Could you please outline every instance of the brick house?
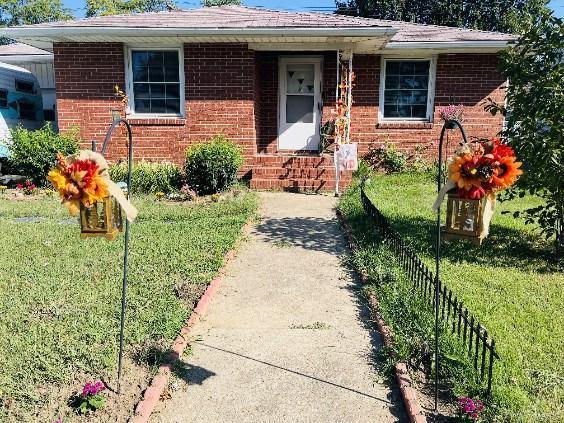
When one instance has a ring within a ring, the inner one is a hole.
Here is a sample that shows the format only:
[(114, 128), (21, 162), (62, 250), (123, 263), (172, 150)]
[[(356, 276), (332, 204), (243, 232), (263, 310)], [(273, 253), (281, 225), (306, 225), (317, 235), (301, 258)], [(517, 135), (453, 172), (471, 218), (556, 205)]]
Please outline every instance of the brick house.
[[(186, 147), (220, 133), (243, 146), (246, 158), (244, 172), (254, 189), (334, 189), (335, 179), (332, 155), (318, 153), (321, 124), (329, 118), (335, 103), (337, 51), (353, 52), (353, 69), (356, 75), (351, 116), (351, 140), (359, 143), (359, 154), (365, 153), (371, 143), (393, 143), (405, 151), (437, 139), (441, 128), (438, 108), (450, 104), (465, 104), (465, 124), (469, 135), (491, 136), (501, 129), (502, 119), (485, 113), (481, 104), (485, 98), (503, 99), (502, 86), (505, 82), (496, 69), (498, 52), (515, 38), (511, 35), (473, 30), (317, 13), (295, 13), (236, 6), (224, 6), (187, 10), (100, 17), (3, 29), (0, 34), (53, 52), (57, 95), (58, 123), (62, 132), (79, 124), (84, 142), (102, 139), (110, 123), (112, 111), (123, 106), (114, 94), (114, 86), (119, 84), (128, 96), (127, 116), (133, 126), (136, 159), (182, 161)], [(125, 155), (123, 144), (108, 151), (111, 160)]]

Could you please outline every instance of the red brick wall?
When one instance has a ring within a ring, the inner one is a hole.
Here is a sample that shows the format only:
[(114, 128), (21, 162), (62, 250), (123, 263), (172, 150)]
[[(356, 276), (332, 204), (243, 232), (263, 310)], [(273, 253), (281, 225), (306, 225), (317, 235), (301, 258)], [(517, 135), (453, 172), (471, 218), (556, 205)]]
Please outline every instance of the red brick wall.
[[(135, 159), (168, 160), (182, 163), (185, 149), (189, 144), (207, 139), (221, 132), (244, 147), (246, 154), (252, 156), (255, 151), (255, 119), (254, 112), (255, 90), (255, 67), (254, 52), (242, 44), (209, 44), (201, 43), (184, 45), (185, 91), (186, 119), (167, 119), (160, 122), (145, 120), (132, 120)], [(60, 130), (65, 131), (74, 126), (79, 126), (85, 147), (89, 148), (91, 139), (101, 142), (111, 121), (111, 108), (119, 108), (120, 104), (114, 97), (114, 87), (117, 83), (123, 89), (125, 82), (124, 51), (121, 43), (56, 43), (54, 47), (55, 76), (57, 87), (57, 102)], [(125, 156), (126, 150), (122, 131), (110, 145), (108, 156), (112, 159)]]
[[(442, 123), (439, 117), (439, 108), (451, 104), (461, 104), (465, 106), (464, 125), (469, 137), (479, 137), (494, 136), (502, 127), (502, 117), (492, 115), (484, 111), (483, 102), (488, 96), (502, 102), (504, 93), (501, 88), (505, 81), (496, 69), (498, 60), (496, 54), (447, 54), (438, 56), (436, 73), (434, 109), (434, 124), (416, 123), (397, 124), (378, 121), (378, 102), (380, 66), (380, 56), (358, 55), (354, 57), (353, 67), (357, 76), (356, 85), (353, 91), (352, 138), (360, 143), (360, 149), (363, 153), (372, 142), (381, 143), (387, 142), (395, 144), (404, 151), (412, 152), (417, 144), (428, 144), (439, 139)], [(455, 145), (459, 136), (450, 137)]]
[[(277, 143), (278, 89), (278, 57), (287, 53), (253, 52), (243, 44), (199, 44), (185, 44), (184, 49), (186, 119), (173, 119), (158, 123), (153, 121), (133, 121), (136, 158), (182, 162), (185, 148), (191, 143), (203, 140), (222, 132), (228, 137), (242, 145), (248, 158), (257, 153), (275, 153)], [(435, 104), (435, 124), (391, 124), (378, 122), (378, 98), (380, 74), (380, 57), (373, 55), (355, 55), (353, 65), (357, 78), (353, 93), (352, 140), (360, 142), (361, 152), (365, 152), (370, 143), (393, 142), (405, 150), (411, 150), (418, 144), (425, 144), (438, 139), (441, 127), (437, 109), (443, 105), (463, 103), (466, 107), (465, 126), (470, 136), (491, 136), (501, 128), (501, 116), (494, 117), (483, 111), (482, 101), (489, 96), (501, 101), (503, 93), (500, 87), (504, 82), (496, 70), (497, 58), (493, 54), (473, 55), (454, 54), (439, 56), (437, 66)], [(101, 141), (110, 123), (112, 110), (121, 104), (114, 97), (114, 84), (124, 88), (124, 59), (123, 46), (119, 43), (58, 43), (54, 45), (59, 127), (64, 131), (78, 124), (87, 148), (92, 139)], [(335, 52), (309, 53), (324, 56), (323, 91), (324, 119), (328, 118), (334, 104), (335, 74)], [(125, 157), (125, 147), (123, 140), (115, 139), (109, 151), (110, 158)], [(247, 169), (253, 164), (248, 159)]]

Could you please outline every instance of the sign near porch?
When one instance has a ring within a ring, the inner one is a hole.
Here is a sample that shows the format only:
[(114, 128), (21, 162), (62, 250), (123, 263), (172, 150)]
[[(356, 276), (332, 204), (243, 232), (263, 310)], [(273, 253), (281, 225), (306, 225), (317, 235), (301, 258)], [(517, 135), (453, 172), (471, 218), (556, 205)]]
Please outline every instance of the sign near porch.
[(338, 167), (339, 171), (356, 171), (358, 168), (358, 152), (357, 143), (351, 143), (349, 144), (342, 144), (338, 146), (338, 150), (336, 151)]

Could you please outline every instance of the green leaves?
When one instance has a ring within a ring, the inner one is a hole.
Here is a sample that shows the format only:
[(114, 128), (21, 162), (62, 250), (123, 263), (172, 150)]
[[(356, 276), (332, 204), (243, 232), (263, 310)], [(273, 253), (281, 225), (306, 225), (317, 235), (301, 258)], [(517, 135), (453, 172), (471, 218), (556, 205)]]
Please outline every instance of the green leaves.
[(216, 193), (229, 187), (236, 182), (238, 170), (243, 163), (243, 157), (241, 148), (228, 140), (222, 135), (218, 135), (208, 142), (194, 145), (190, 147), (186, 150), (186, 154), (185, 171), (188, 184), (200, 194), (211, 194)]
[(66, 133), (56, 133), (53, 129), (50, 124), (46, 124), (41, 130), (29, 130), (19, 126), (11, 130), (11, 141), (8, 146), (10, 166), (17, 171), (30, 178), (37, 184), (41, 185), (45, 184), (47, 173), (54, 164), (57, 152), (60, 152), (65, 155), (77, 153), (79, 144), (79, 137), (78, 130), (73, 130)]
[[(564, 136), (564, 126), (562, 119), (564, 108), (564, 29), (563, 21), (548, 14), (542, 14), (528, 21), (527, 30), (513, 47), (502, 53), (500, 69), (510, 82), (507, 91), (507, 129), (502, 133), (510, 142), (523, 164), (524, 174), (513, 191), (521, 197), (527, 193), (539, 195), (545, 202), (544, 206), (526, 209), (527, 221), (539, 223), (545, 236), (553, 236), (564, 221), (564, 158), (563, 154)], [(562, 229), (555, 235), (562, 237)], [(489, 108), (493, 114), (496, 108)]]
[[(182, 177), (179, 166), (170, 162), (148, 162), (142, 161), (133, 164), (132, 173), (132, 192), (141, 193), (152, 193), (161, 192), (168, 193), (176, 191), (180, 188)], [(127, 162), (121, 162), (111, 166), (109, 172), (111, 179), (115, 182), (127, 182), (128, 166)]]
[(438, 0), (422, 0), (416, 1), (394, 0), (336, 0), (337, 13), (367, 17), (439, 25), (494, 31), (519, 33), (524, 30), (526, 21), (525, 17), (531, 15), (535, 16), (548, 11), (545, 0), (502, 0), (498, 1), (484, 0), (464, 0), (460, 1)]

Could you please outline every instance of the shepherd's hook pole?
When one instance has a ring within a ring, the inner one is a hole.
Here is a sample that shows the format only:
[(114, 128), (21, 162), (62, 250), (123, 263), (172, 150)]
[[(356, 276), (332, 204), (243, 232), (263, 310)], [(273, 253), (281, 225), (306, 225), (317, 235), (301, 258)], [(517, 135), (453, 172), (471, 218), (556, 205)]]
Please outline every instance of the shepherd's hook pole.
[[(123, 365), (124, 337), (124, 333), (126, 310), (127, 275), (128, 265), (129, 239), (129, 233), (130, 223), (126, 217), (125, 228), (125, 233), (123, 267), (122, 290), (121, 305), (120, 326), (119, 351), (117, 381), (117, 393), (121, 394), (121, 380)], [(132, 172), (133, 153), (132, 132), (131, 127), (127, 120), (121, 118), (114, 121), (108, 130), (103, 143), (101, 153), (104, 156), (113, 131), (116, 127), (123, 123), (127, 129), (128, 133), (128, 166), (127, 189), (126, 197), (129, 201), (130, 197)], [(92, 150), (96, 150), (95, 141), (92, 141)]]
[[(436, 246), (435, 269), (435, 288), (434, 301), (435, 323), (435, 370), (434, 403), (434, 411), (437, 412), (438, 408), (438, 395), (439, 373), (439, 310), (440, 288), (440, 277), (439, 279), (440, 263), (441, 235), (440, 231), (441, 221), (441, 210), (440, 203), (437, 210), (436, 229)], [(461, 123), (456, 120), (447, 120), (444, 124), (441, 132), (438, 149), (438, 162), (437, 185), (437, 194), (441, 191), (443, 179), (442, 170), (443, 172), (443, 145), (446, 129), (456, 126), (461, 130), (464, 143), (468, 143), (465, 131)]]

